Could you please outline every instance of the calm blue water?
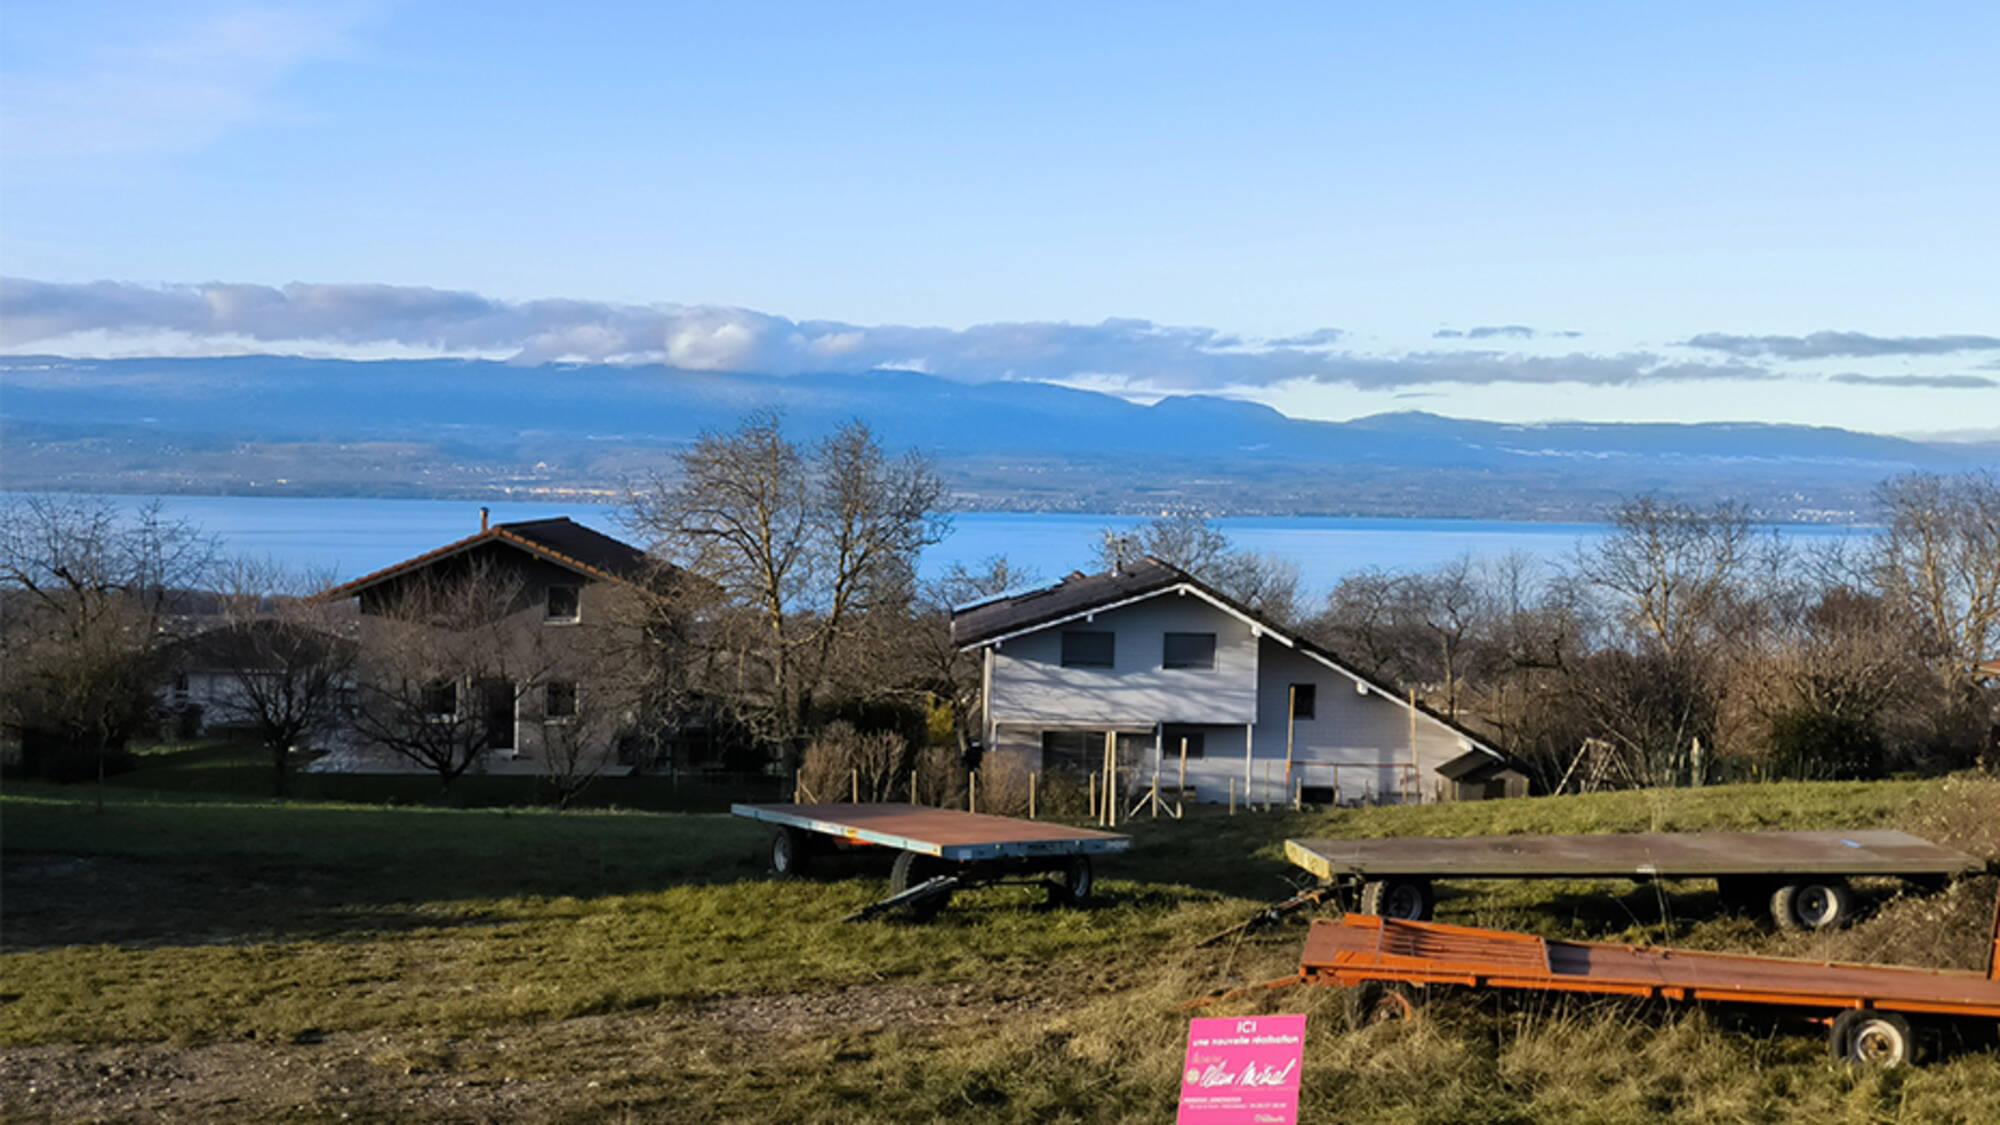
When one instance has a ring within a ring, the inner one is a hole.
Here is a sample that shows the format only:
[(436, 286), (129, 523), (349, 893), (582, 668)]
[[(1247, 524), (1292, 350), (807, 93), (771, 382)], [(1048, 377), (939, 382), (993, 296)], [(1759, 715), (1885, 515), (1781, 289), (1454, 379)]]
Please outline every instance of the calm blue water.
[[(167, 511), (218, 536), (229, 552), (271, 558), (288, 566), (345, 579), (365, 574), (477, 532), (480, 503), (472, 501), (218, 497), (163, 497)], [(1422, 570), (1467, 554), (1492, 559), (1516, 552), (1554, 562), (1570, 556), (1579, 544), (1604, 534), (1601, 525), (1483, 521), (1257, 517), (1215, 520), (1237, 549), (1253, 550), (1297, 563), (1304, 594), (1321, 595), (1346, 574), (1363, 569)], [(957, 561), (971, 567), (1000, 554), (1052, 581), (1073, 570), (1093, 568), (1094, 550), (1104, 528), (1127, 530), (1145, 523), (1143, 518), (1067, 514), (973, 513), (954, 516), (951, 536), (924, 554), (922, 572), (933, 577)], [(639, 542), (623, 524), (621, 508), (592, 504), (489, 502), (495, 523), (566, 516), (610, 535)], [(1783, 534), (1801, 543), (1866, 532), (1844, 527), (1786, 526)], [(134, 508), (148, 498), (119, 497)]]

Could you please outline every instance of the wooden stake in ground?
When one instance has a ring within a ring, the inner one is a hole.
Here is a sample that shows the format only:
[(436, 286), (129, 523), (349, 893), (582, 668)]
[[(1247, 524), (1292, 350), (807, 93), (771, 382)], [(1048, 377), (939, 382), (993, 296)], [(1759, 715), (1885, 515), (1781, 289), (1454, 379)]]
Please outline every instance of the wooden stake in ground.
[(1228, 780), (1228, 815), (1233, 816), (1236, 808), (1236, 793), (1235, 780), (1232, 775)]
[(858, 767), (851, 769), (851, 803), (859, 804)]
[(971, 770), (968, 774), (968, 811), (976, 814), (977, 774), (977, 770)]
[(1089, 814), (1095, 822), (1099, 816), (1097, 789), (1098, 776), (1094, 773), (1088, 776), (1089, 804)]
[(1037, 771), (1031, 771), (1029, 777), (1028, 809), (1030, 820), (1036, 819), (1037, 791)]
[(1184, 736), (1180, 741), (1178, 785), (1176, 791), (1176, 803), (1173, 815), (1178, 819), (1183, 816), (1186, 787), (1186, 771), (1188, 740)]
[(918, 797), (918, 771), (913, 768), (911, 772), (910, 787), (910, 803), (914, 805), (920, 803)]
[(1284, 772), (1284, 782), (1288, 792), (1291, 787), (1294, 756), (1294, 746), (1296, 711), (1296, 684), (1288, 687), (1288, 709), (1286, 739), (1286, 754)]

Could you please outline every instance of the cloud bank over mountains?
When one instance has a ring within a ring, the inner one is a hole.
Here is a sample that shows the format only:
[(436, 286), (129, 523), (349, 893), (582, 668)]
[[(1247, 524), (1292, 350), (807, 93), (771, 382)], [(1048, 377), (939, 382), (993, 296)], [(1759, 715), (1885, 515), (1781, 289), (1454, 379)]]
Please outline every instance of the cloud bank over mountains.
[[(1451, 344), (1381, 354), (1355, 347), (1350, 334), (1334, 327), (1270, 340), (1124, 318), (1089, 324), (1030, 322), (982, 324), (963, 329), (795, 320), (741, 308), (564, 300), (498, 301), (472, 292), (374, 284), (192, 284), (153, 286), (108, 281), (74, 284), (0, 278), (0, 350), (75, 353), (122, 340), (125, 354), (152, 341), (175, 351), (295, 353), (349, 356), (460, 355), (531, 364), (575, 362), (663, 365), (682, 370), (790, 375), (914, 370), (965, 382), (1050, 381), (1136, 397), (1318, 384), (1378, 391), (1437, 385), (1575, 385), (1613, 387), (1795, 378), (1800, 360), (1932, 356), (2000, 350), (2000, 336), (1890, 337), (1825, 331), (1801, 337), (1704, 334), (1662, 349), (1578, 350), (1577, 333), (1507, 325), (1436, 331), (1432, 338)], [(1990, 378), (1952, 373), (1846, 373), (1830, 377), (1844, 383), (1959, 390), (2000, 385)]]

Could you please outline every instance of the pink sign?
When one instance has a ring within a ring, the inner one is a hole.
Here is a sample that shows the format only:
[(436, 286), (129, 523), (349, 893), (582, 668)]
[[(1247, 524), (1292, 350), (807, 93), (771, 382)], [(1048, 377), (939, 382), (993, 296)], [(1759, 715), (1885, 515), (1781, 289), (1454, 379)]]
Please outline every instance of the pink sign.
[(1190, 1025), (1177, 1122), (1181, 1125), (1296, 1125), (1306, 1017), (1300, 1014), (1256, 1017), (1195, 1019)]

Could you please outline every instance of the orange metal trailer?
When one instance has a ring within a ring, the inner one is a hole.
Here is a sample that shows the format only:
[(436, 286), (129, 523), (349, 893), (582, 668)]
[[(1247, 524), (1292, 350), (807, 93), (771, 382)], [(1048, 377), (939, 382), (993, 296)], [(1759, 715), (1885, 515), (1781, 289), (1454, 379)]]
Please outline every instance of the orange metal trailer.
[(1298, 982), (1356, 988), (1354, 1010), (1363, 1021), (1412, 1015), (1414, 988), (1439, 985), (1748, 1005), (1786, 1010), (1828, 1025), (1832, 1056), (1857, 1063), (1892, 1066), (1915, 1058), (1913, 1026), (1955, 1024), (1980, 1028), (1987, 1043), (2000, 1028), (2000, 901), (1996, 901), (1993, 935), (1986, 974), (1908, 967), (1807, 961), (1588, 942), (1555, 941), (1525, 934), (1356, 914), (1315, 921), (1306, 940)]

